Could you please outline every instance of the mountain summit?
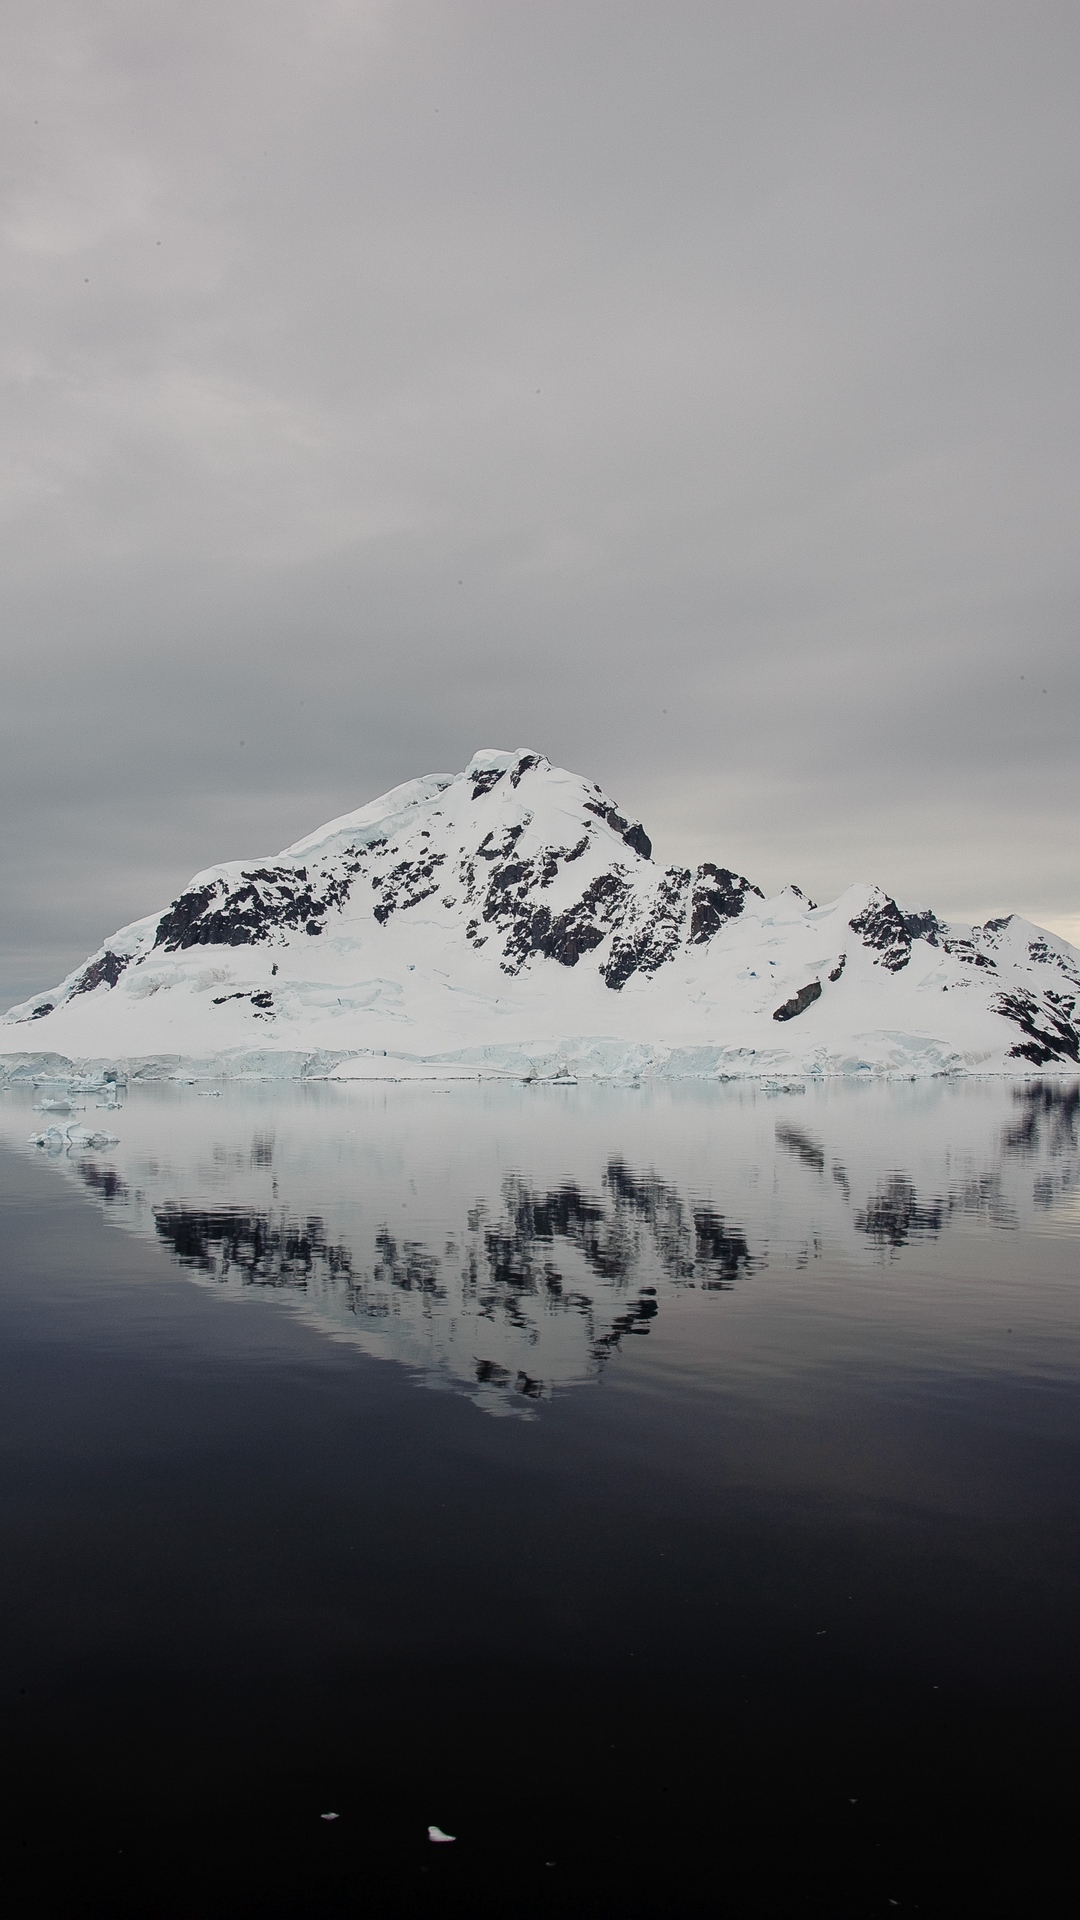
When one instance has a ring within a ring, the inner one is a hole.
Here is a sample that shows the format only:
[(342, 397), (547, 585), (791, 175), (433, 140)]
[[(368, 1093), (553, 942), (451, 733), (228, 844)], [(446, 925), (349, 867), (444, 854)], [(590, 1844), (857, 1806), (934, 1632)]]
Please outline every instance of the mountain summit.
[(54, 1052), (86, 1059), (172, 1057), (206, 1065), (362, 1074), (451, 1069), (721, 1074), (984, 1071), (1074, 1068), (1080, 1059), (1080, 952), (1012, 915), (974, 927), (947, 925), (928, 910), (906, 911), (878, 887), (857, 886), (820, 908), (793, 886), (771, 899), (726, 866), (656, 867), (648, 835), (594, 784), (522, 749), (478, 752), (462, 774), (415, 779), (269, 858), (221, 865), (201, 872), (169, 907), (119, 931), (57, 988), (13, 1008), (0, 1025), (0, 1054)]

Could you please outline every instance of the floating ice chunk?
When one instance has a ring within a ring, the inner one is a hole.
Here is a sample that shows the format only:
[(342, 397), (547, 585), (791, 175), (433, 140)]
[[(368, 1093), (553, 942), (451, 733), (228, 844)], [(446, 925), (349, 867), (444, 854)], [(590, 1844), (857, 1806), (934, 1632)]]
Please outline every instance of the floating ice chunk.
[(74, 1147), (102, 1150), (119, 1144), (117, 1136), (105, 1130), (93, 1130), (77, 1126), (69, 1126), (64, 1133), (67, 1144)]
[(433, 1843), (450, 1843), (456, 1841), (456, 1836), (449, 1835), (436, 1825), (428, 1825), (428, 1840)]

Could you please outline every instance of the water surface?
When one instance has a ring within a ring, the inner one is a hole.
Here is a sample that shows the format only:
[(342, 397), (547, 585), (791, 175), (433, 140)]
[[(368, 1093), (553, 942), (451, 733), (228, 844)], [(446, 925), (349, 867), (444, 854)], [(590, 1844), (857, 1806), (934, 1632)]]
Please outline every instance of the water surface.
[[(1080, 1182), (1075, 1084), (990, 1082), (808, 1087), (491, 1087), (135, 1087), (112, 1112), (76, 1092), (77, 1114), (34, 1112), (57, 1087), (7, 1094), (0, 1107), (5, 1221), (0, 1296), (5, 1557), (0, 1583), (9, 1851), (27, 1877), (23, 1911), (246, 1914), (446, 1911), (847, 1913), (1024, 1911), (1064, 1864), (1075, 1770)], [(45, 1125), (112, 1130), (111, 1148), (26, 1144)], [(452, 1847), (427, 1841), (431, 1822), (458, 1836)]]

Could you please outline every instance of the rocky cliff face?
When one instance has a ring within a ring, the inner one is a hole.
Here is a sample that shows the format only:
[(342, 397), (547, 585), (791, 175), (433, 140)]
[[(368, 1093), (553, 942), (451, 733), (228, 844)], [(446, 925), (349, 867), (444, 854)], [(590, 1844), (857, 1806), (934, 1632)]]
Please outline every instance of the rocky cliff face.
[[(341, 1052), (385, 1049), (386, 1036), (421, 1053), (489, 1042), (524, 1044), (540, 1032), (618, 1035), (656, 1045), (706, 1043), (751, 1060), (776, 1048), (778, 1022), (817, 1036), (830, 1062), (865, 1028), (929, 1034), (930, 1058), (976, 1054), (1043, 1067), (1080, 1062), (1080, 957), (1064, 943), (1009, 917), (974, 928), (951, 928), (929, 911), (905, 911), (878, 888), (858, 888), (822, 909), (793, 887), (771, 902), (748, 879), (710, 861), (695, 869), (654, 866), (648, 835), (594, 784), (554, 767), (536, 751), (478, 753), (461, 775), (416, 780), (322, 829), (272, 859), (225, 865), (200, 874), (166, 910), (122, 930), (59, 987), (12, 1010), (4, 1024), (3, 1049), (42, 1044), (84, 1051), (229, 1050), (257, 1033), (264, 1046), (334, 1045)], [(948, 1013), (937, 996), (953, 993)]]
[[(442, 791), (440, 804), (407, 802), (392, 834), (387, 832), (304, 860), (286, 853), (272, 864), (232, 870), (193, 883), (158, 921), (153, 946), (170, 954), (198, 947), (257, 945), (292, 932), (318, 937), (350, 901), (364, 899), (377, 925), (433, 902), (449, 932), (465, 920), (465, 937), (476, 950), (493, 941), (504, 970), (513, 976), (541, 958), (572, 967), (607, 943), (597, 968), (608, 987), (617, 990), (638, 970), (652, 974), (686, 939), (702, 943), (742, 910), (747, 893), (761, 894), (746, 880), (714, 865), (657, 872), (651, 864), (651, 843), (640, 824), (628, 822), (597, 788), (579, 782), (575, 840), (553, 837), (543, 813), (551, 769), (544, 757), (525, 752), (505, 767), (474, 765)], [(71, 991), (87, 991), (105, 981), (114, 986), (129, 957), (109, 952), (90, 964)]]

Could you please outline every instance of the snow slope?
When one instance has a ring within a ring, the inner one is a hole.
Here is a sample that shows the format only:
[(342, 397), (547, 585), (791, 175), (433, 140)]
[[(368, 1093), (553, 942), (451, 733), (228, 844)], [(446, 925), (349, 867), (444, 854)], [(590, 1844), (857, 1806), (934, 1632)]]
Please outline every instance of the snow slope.
[(186, 1062), (198, 1069), (370, 1077), (453, 1071), (720, 1074), (1074, 1070), (1080, 1058), (1080, 952), (1014, 916), (971, 927), (944, 924), (929, 910), (905, 911), (879, 888), (859, 884), (820, 908), (793, 886), (768, 901), (744, 878), (718, 866), (658, 869), (643, 827), (624, 818), (596, 785), (526, 750), (478, 752), (462, 774), (413, 780), (269, 858), (209, 868), (171, 906), (119, 931), (57, 988), (13, 1008), (0, 1025), (0, 1052), (10, 1070), (52, 1054), (68, 1060)]

